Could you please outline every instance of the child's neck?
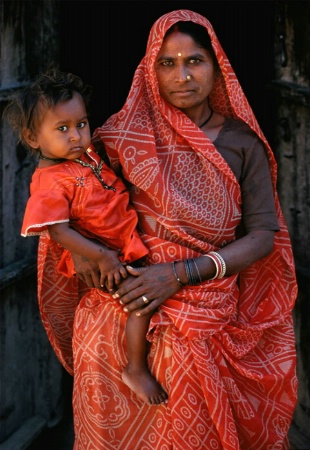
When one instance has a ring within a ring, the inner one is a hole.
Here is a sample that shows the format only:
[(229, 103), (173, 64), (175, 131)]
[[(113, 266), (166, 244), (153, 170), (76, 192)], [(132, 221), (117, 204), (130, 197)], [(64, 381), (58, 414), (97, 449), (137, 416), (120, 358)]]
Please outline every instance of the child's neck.
[(45, 157), (44, 155), (40, 154), (39, 157), (39, 162), (38, 166), (39, 168), (43, 168), (53, 166), (61, 163), (67, 160), (64, 158), (53, 158)]

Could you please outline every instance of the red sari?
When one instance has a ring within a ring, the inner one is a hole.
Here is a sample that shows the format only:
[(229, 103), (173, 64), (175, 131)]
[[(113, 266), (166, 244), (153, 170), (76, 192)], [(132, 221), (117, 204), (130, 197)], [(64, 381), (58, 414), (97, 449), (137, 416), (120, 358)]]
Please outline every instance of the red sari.
[[(187, 286), (165, 302), (151, 320), (148, 337), (152, 344), (148, 358), (151, 371), (169, 394), (169, 405), (147, 406), (121, 382), (121, 372), (126, 363), (126, 346), (124, 332), (126, 316), (118, 305), (110, 296), (93, 291), (83, 297), (75, 312), (73, 337), (75, 450), (105, 449), (132, 450), (183, 450), (204, 449), (247, 450), (288, 449), (287, 434), (296, 402), (295, 347), (291, 312), (297, 295), (297, 291), (291, 245), (276, 193), (276, 166), (273, 155), (209, 22), (198, 14), (185, 10), (167, 13), (155, 23), (151, 31), (145, 56), (137, 69), (129, 95), (123, 108), (96, 131), (94, 142), (102, 140), (112, 164), (133, 185), (130, 194), (143, 230), (142, 239), (150, 251), (149, 264), (195, 257), (221, 247), (234, 240), (236, 228), (241, 220), (241, 189), (228, 165), (202, 131), (181, 112), (164, 102), (159, 95), (154, 64), (165, 33), (172, 24), (180, 20), (191, 20), (206, 27), (211, 37), (221, 70), (211, 97), (211, 108), (227, 117), (238, 117), (247, 123), (266, 145), (271, 171), (280, 230), (276, 234), (273, 252), (239, 274), (219, 280), (210, 280), (198, 286)], [(70, 332), (69, 328), (62, 343), (53, 339), (70, 310), (72, 320), (78, 295), (70, 298), (70, 305), (58, 301), (53, 290), (53, 265), (45, 250), (45, 243), (41, 240), (40, 305), (50, 338), (60, 358), (70, 366)], [(51, 311), (56, 311), (60, 323), (46, 324)], [(77, 292), (77, 287), (63, 283), (63, 293)]]

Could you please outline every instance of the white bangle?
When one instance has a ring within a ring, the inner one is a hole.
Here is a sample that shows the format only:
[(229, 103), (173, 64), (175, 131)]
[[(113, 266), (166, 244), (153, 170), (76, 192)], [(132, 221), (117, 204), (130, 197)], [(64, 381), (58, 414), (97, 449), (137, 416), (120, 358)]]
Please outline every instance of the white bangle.
[(211, 251), (210, 253), (209, 251), (209, 255), (213, 255), (213, 256), (217, 257), (220, 262), (221, 266), (221, 270), (217, 278), (220, 279), (224, 277), (226, 272), (226, 265), (225, 261), (221, 255), (219, 253)]
[(218, 253), (214, 251), (212, 251), (207, 254), (202, 256), (210, 257), (208, 258), (212, 259), (216, 267), (216, 272), (214, 277), (210, 278), (210, 280), (223, 278), (226, 272), (226, 265), (225, 261), (222, 256)]
[(221, 269), (221, 265), (220, 261), (213, 256), (208, 254), (202, 256), (210, 258), (214, 263), (216, 268), (216, 270), (215, 275), (211, 278), (208, 279), (211, 280), (212, 280), (217, 278), (219, 273), (219, 269)]

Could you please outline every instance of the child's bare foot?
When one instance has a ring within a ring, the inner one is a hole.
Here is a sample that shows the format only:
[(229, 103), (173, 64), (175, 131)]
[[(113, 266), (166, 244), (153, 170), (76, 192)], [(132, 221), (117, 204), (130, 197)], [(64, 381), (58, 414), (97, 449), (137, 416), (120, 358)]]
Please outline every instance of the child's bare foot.
[(122, 373), (122, 380), (139, 398), (145, 402), (150, 405), (157, 405), (163, 403), (167, 403), (168, 396), (167, 394), (160, 385), (153, 377), (147, 368), (139, 368), (139, 370), (134, 370), (128, 366), (127, 366)]

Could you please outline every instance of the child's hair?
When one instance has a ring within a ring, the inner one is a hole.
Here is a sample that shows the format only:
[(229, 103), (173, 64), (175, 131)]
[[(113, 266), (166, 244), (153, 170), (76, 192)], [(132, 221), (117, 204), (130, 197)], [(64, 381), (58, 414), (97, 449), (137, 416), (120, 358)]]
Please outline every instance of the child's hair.
[(48, 109), (63, 101), (70, 100), (75, 92), (79, 93), (82, 97), (85, 103), (86, 110), (88, 110), (92, 90), (91, 86), (84, 84), (81, 78), (71, 73), (61, 72), (56, 66), (51, 65), (46, 72), (41, 74), (35, 79), (33, 83), (17, 93), (17, 94), (9, 103), (5, 109), (4, 115), (13, 129), (18, 132), (19, 142), (32, 152), (36, 153), (35, 149), (31, 148), (24, 138), (24, 134), (26, 130), (30, 130), (33, 134), (38, 130), (42, 116), (42, 107)]

